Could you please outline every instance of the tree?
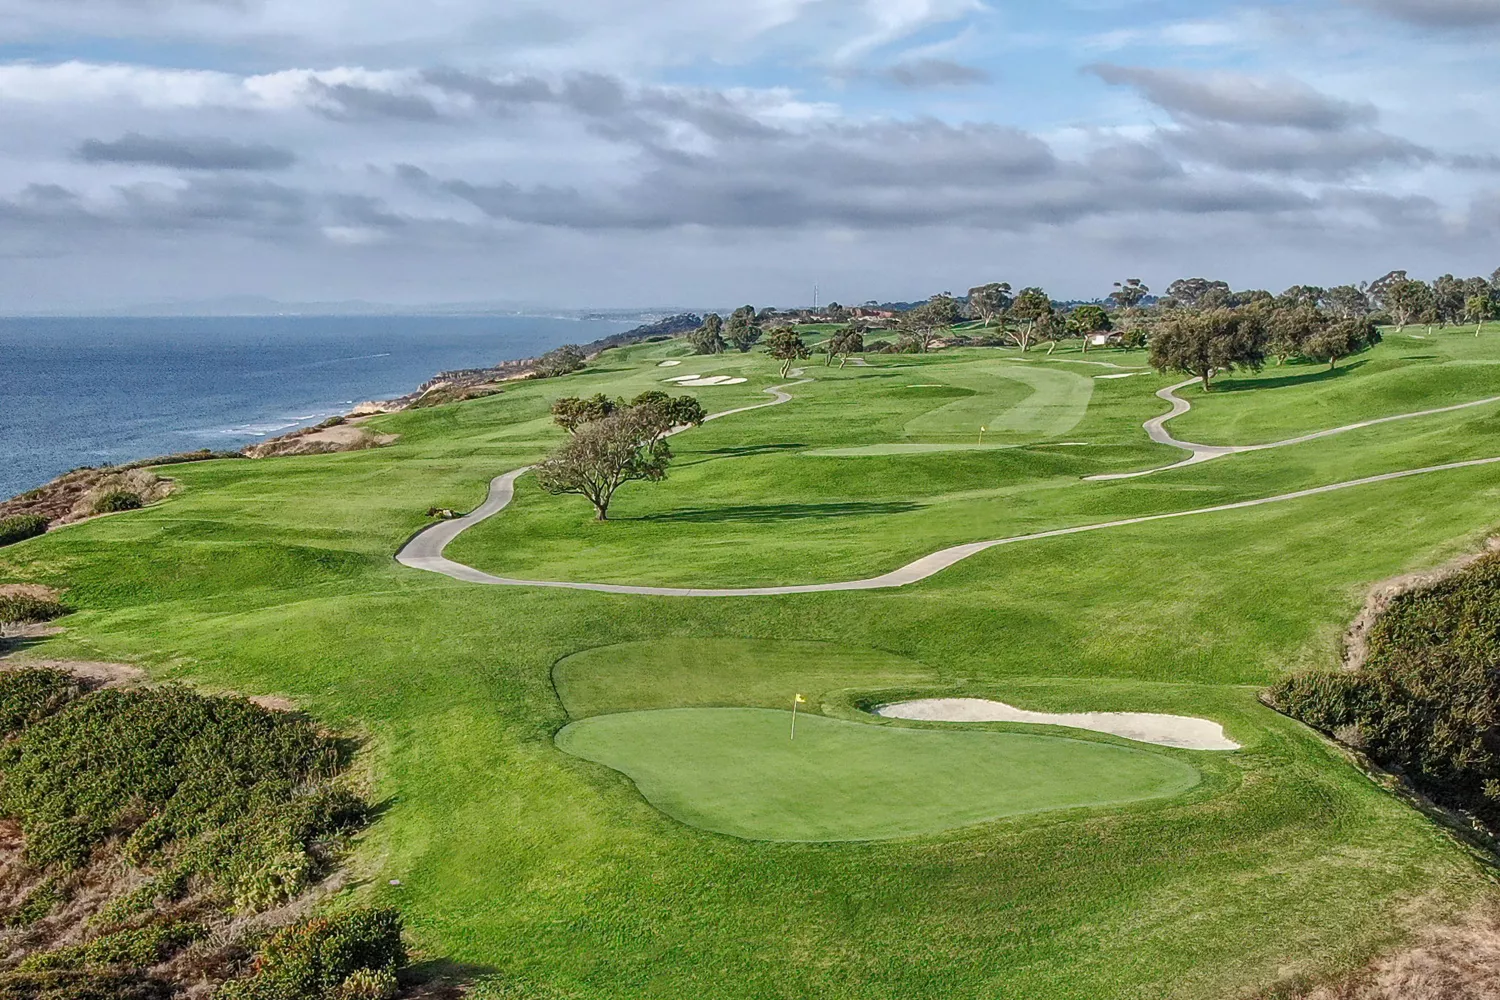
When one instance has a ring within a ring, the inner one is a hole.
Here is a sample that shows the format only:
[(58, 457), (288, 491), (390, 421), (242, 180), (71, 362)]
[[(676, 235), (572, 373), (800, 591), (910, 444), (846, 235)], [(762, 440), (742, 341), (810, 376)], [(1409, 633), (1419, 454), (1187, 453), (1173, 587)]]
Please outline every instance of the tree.
[(581, 348), (576, 345), (568, 344), (547, 352), (537, 361), (532, 373), (534, 378), (550, 378), (570, 373), (585, 367), (585, 357)]
[(1150, 288), (1143, 283), (1142, 279), (1136, 278), (1130, 278), (1123, 282), (1114, 282), (1114, 290), (1108, 297), (1123, 310), (1129, 311), (1138, 305), (1150, 294)]
[(658, 414), (657, 424), (661, 429), (662, 436), (675, 429), (701, 425), (707, 418), (706, 412), (698, 400), (691, 396), (671, 397), (661, 390), (650, 390), (640, 394), (631, 401), (630, 408), (652, 407)]
[(783, 378), (787, 377), (794, 361), (808, 359), (812, 353), (794, 328), (783, 326), (772, 330), (766, 340), (768, 351), (772, 357), (783, 362), (780, 373)]
[(1134, 350), (1143, 349), (1149, 345), (1149, 333), (1144, 327), (1133, 327), (1123, 332), (1120, 343), (1123, 348)]
[(837, 302), (831, 302), (826, 308), (825, 313), (829, 321), (837, 323), (847, 322), (850, 314), (848, 309)]
[(1324, 303), (1340, 319), (1360, 318), (1368, 314), (1371, 308), (1370, 298), (1362, 288), (1352, 285), (1343, 285), (1328, 289), (1324, 296)]
[(1464, 282), (1451, 274), (1446, 274), (1434, 280), (1431, 287), (1432, 293), (1432, 308), (1438, 322), (1444, 325), (1460, 323), (1464, 318), (1466, 302), (1464, 292)]
[(1112, 321), (1107, 311), (1097, 304), (1086, 304), (1075, 308), (1068, 313), (1066, 320), (1066, 331), (1082, 338), (1083, 352), (1087, 352), (1090, 337), (1094, 334), (1109, 331), (1112, 327)]
[(1404, 278), (1391, 283), (1381, 294), (1381, 301), (1397, 328), (1398, 333), (1414, 320), (1419, 319), (1434, 309), (1434, 305), (1431, 288), (1423, 282)]
[(904, 337), (922, 353), (926, 353), (934, 340), (949, 330), (960, 317), (957, 302), (950, 295), (943, 293), (932, 297), (929, 301), (902, 314), (900, 325)]
[(605, 521), (613, 495), (624, 483), (632, 481), (660, 481), (665, 479), (672, 454), (665, 440), (661, 411), (652, 405), (620, 409), (605, 417), (580, 425), (563, 447), (534, 467), (537, 480), (546, 491), (554, 495), (575, 494), (584, 496), (594, 505), (597, 521)]
[(837, 357), (841, 357), (840, 368), (844, 367), (850, 355), (864, 352), (864, 335), (866, 331), (862, 323), (855, 322), (833, 333), (828, 342), (828, 365)]
[(1283, 364), (1290, 357), (1304, 353), (1305, 346), (1311, 339), (1325, 330), (1328, 325), (1327, 319), (1321, 312), (1311, 305), (1281, 307), (1271, 313), (1267, 326), (1268, 334), (1267, 349), (1277, 360), (1278, 365)]
[(1480, 335), (1484, 323), (1500, 316), (1500, 305), (1490, 295), (1475, 295), (1467, 300), (1465, 314), (1468, 320), (1476, 323), (1476, 338)]
[(694, 348), (696, 355), (710, 355), (723, 353), (726, 345), (722, 334), (723, 324), (722, 318), (717, 313), (711, 313), (705, 319), (702, 326), (689, 334), (688, 339)]
[(1381, 341), (1381, 335), (1375, 323), (1367, 318), (1340, 321), (1327, 326), (1310, 337), (1303, 346), (1302, 353), (1313, 359), (1330, 362), (1330, 369), (1336, 368), (1338, 359), (1353, 355)]
[(1264, 364), (1266, 337), (1263, 320), (1257, 311), (1220, 308), (1193, 314), (1178, 315), (1162, 325), (1152, 336), (1150, 344), (1150, 364), (1160, 372), (1175, 371), (1199, 378), (1205, 391), (1209, 391), (1214, 374), (1245, 368), (1258, 371)]
[(1318, 286), (1304, 285), (1296, 285), (1287, 289), (1278, 297), (1281, 305), (1293, 307), (1316, 307), (1320, 305), (1328, 293), (1326, 289)]
[(567, 397), (556, 399), (550, 408), (555, 423), (573, 435), (582, 424), (601, 419), (613, 413), (622, 405), (601, 393), (589, 398)]
[(761, 328), (754, 322), (755, 312), (754, 307), (746, 305), (736, 309), (731, 315), (727, 328), (727, 340), (742, 353), (748, 352), (761, 339), (762, 333)]
[(1017, 325), (1016, 329), (1007, 331), (1013, 342), (1024, 352), (1030, 349), (1038, 321), (1053, 314), (1054, 310), (1049, 296), (1040, 287), (1029, 287), (1022, 290), (1016, 297), (1010, 312)]
[(982, 285), (969, 289), (967, 297), (969, 308), (973, 316), (982, 320), (986, 329), (996, 319), (1002, 317), (1012, 302), (1010, 283), (1000, 282)]
[[(1208, 308), (1212, 305), (1225, 305), (1231, 292), (1230, 286), (1226, 282), (1201, 278), (1185, 278), (1174, 281), (1167, 289), (1166, 296), (1180, 307), (1189, 309)], [(1210, 300), (1207, 304), (1205, 298)]]

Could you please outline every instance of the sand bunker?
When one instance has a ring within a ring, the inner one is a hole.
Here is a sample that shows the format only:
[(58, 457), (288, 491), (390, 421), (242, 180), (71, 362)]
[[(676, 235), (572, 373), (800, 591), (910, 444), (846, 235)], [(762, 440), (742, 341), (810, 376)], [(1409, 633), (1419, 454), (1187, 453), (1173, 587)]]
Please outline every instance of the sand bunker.
[(1097, 380), (1107, 380), (1120, 379), (1150, 374), (1149, 372), (1132, 372), (1128, 373), (1121, 373), (1093, 376)]
[(742, 377), (718, 376), (707, 376), (688, 380), (677, 380), (678, 385), (684, 387), (696, 387), (743, 384), (749, 380)]
[(679, 360), (668, 360), (660, 363), (657, 367), (672, 367), (679, 366), (683, 363)]
[(1240, 745), (1226, 738), (1220, 724), (1205, 719), (1161, 714), (1108, 712), (1060, 714), (1027, 711), (993, 700), (969, 698), (943, 698), (908, 701), (877, 707), (875, 714), (883, 717), (917, 721), (963, 722), (1010, 722), (1061, 726), (1105, 733), (1140, 742), (1185, 749), (1226, 751), (1240, 749)]

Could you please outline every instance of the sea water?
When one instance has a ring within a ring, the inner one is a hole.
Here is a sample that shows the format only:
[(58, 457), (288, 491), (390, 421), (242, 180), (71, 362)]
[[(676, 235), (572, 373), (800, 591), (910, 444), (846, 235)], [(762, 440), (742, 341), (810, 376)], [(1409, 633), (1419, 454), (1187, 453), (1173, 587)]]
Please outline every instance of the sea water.
[(629, 328), (627, 323), (509, 316), (282, 317), (0, 318), (0, 500), (36, 486), (67, 470), (203, 448), (227, 450), (344, 412), (359, 401), (403, 396), (441, 370), (488, 366), (500, 361), (532, 356), (565, 343), (585, 343)]

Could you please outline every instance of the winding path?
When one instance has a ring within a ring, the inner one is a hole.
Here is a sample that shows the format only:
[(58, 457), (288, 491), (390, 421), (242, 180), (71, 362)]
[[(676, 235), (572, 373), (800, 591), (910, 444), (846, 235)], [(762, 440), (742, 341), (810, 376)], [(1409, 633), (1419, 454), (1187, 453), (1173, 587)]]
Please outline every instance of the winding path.
[[(532, 467), (516, 469), (492, 480), (488, 497), (480, 507), (463, 517), (433, 525), (413, 537), (395, 556), (399, 564), (474, 584), (578, 590), (623, 595), (678, 597), (750, 597), (902, 588), (928, 578), (972, 556), (1000, 546), (1173, 519), (1247, 509), (1432, 473), (1500, 464), (1499, 456), (1377, 475), (1263, 498), (1182, 511), (1135, 517), (952, 546), (930, 554), (880, 576), (858, 580), (804, 585), (734, 588), (685, 588), (521, 579), (495, 576), (443, 557), (443, 550), (457, 535), (506, 508), (513, 500), (515, 481)], [(1192, 452), (1188, 460), (1160, 469), (1093, 477), (1097, 480), (1127, 479), (1200, 463), (1231, 454), (1288, 446), (1375, 425), (1500, 402), (1500, 396), (1452, 406), (1370, 420), (1270, 444), (1246, 446), (1211, 446), (1178, 441), (1164, 428), (1167, 421), (1191, 409), (1191, 404), (1175, 394), (1194, 379), (1160, 390), (1157, 395), (1172, 404), (1171, 412), (1146, 422), (1144, 426), (1152, 440)], [(712, 414), (707, 421), (790, 402), (793, 397), (783, 390), (812, 381), (801, 368), (789, 371), (798, 380), (764, 390), (774, 397), (771, 401)]]
[(1230, 455), (1286, 447), (1387, 423), (1457, 411), (1493, 403), (1500, 402), (1500, 396), (1439, 408), (1373, 419), (1270, 443), (1242, 446), (1215, 446), (1182, 441), (1172, 436), (1165, 426), (1167, 422), (1191, 410), (1191, 403), (1177, 395), (1177, 391), (1196, 383), (1198, 379), (1190, 379), (1158, 391), (1155, 395), (1171, 404), (1170, 412), (1146, 421), (1143, 426), (1152, 441), (1190, 452), (1188, 459), (1169, 465), (1143, 471), (1099, 475), (1086, 477), (1089, 481), (1116, 481), (1142, 477), (1165, 471), (1187, 467)]

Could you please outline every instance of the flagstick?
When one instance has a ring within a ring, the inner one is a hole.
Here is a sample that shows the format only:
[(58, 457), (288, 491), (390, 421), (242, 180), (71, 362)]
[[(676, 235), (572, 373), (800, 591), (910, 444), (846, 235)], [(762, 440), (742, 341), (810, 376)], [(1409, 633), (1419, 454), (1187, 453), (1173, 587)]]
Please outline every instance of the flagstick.
[(791, 725), (791, 740), (795, 740), (795, 726), (797, 714), (797, 706), (798, 702), (794, 698)]
[(986, 429), (985, 427), (981, 427), (980, 429), (978, 442), (982, 447), (983, 439), (983, 435)]

